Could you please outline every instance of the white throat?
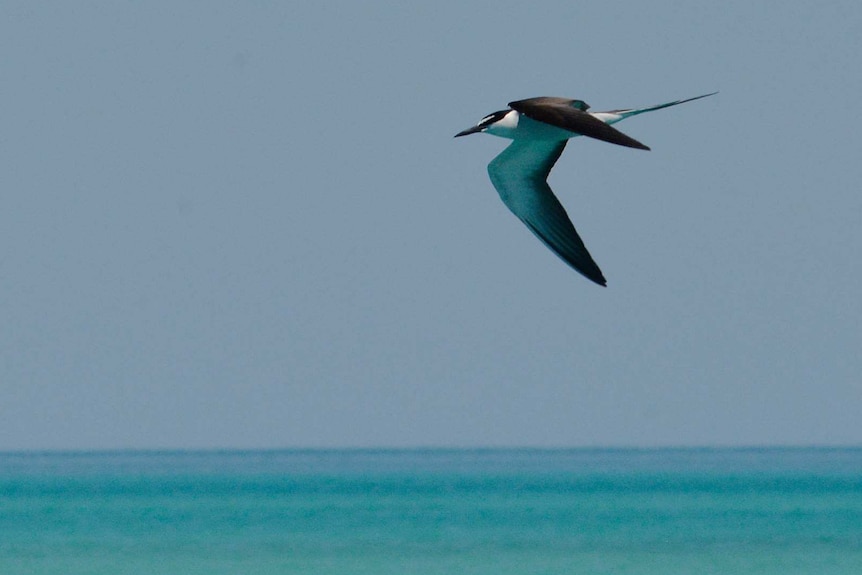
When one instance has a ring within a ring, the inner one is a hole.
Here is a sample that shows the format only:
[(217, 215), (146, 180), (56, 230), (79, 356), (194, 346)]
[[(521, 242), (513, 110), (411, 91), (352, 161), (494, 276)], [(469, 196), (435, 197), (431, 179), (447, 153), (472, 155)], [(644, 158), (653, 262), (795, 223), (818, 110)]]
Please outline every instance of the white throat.
[(485, 131), (486, 133), (497, 136), (511, 139), (515, 139), (518, 128), (521, 115), (516, 110), (511, 110), (502, 118), (488, 127)]

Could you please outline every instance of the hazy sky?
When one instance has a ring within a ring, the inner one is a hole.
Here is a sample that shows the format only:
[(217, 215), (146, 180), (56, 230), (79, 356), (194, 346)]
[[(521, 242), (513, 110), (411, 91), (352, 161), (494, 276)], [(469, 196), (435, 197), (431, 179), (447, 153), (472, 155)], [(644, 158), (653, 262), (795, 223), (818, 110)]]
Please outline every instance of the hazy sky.
[[(272, 2), (2, 2), (0, 15), (0, 449), (435, 446), (525, 446), (862, 444), (862, 2), (571, 2), (534, 3)], [(596, 110), (656, 104), (716, 90), (718, 96), (627, 120), (617, 127), (653, 148), (648, 153), (581, 138), (571, 141), (550, 180), (608, 281), (602, 289), (568, 268), (507, 211), (487, 178), (486, 165), (507, 143), (484, 134), (455, 140), (451, 136), (513, 100), (546, 94), (584, 99)]]

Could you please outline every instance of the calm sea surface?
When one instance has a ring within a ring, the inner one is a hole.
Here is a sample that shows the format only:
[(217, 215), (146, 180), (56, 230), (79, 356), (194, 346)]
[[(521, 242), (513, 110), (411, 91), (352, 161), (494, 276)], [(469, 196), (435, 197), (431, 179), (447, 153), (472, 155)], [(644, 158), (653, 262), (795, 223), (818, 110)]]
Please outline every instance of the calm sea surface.
[(746, 574), (862, 575), (862, 449), (796, 449), (680, 450), (491, 450), (30, 453), (0, 453), (0, 575), (77, 574), (460, 574)]

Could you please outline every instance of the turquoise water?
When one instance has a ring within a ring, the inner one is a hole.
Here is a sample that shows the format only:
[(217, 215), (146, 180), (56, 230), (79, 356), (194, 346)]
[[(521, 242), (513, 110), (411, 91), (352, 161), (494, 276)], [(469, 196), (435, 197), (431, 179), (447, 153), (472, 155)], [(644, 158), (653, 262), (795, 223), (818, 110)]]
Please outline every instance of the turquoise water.
[(862, 575), (862, 449), (680, 450), (505, 450), (24, 453), (0, 453), (0, 574), (376, 574), (818, 574)]

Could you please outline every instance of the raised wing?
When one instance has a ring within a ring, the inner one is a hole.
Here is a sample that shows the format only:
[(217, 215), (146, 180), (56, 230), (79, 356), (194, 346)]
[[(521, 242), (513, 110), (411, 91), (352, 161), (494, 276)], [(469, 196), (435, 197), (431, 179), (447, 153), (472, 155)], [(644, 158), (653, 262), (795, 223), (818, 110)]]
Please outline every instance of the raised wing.
[(582, 110), (577, 101), (551, 97), (538, 97), (508, 103), (510, 107), (532, 119), (564, 129), (568, 131), (611, 143), (638, 149), (649, 150), (648, 147)]
[(574, 269), (589, 279), (603, 286), (606, 281), (601, 271), (590, 255), (563, 207), (553, 193), (546, 180), (549, 173), (565, 147), (567, 141), (527, 141), (515, 140), (488, 165), (489, 176), (504, 203), (543, 243)]

